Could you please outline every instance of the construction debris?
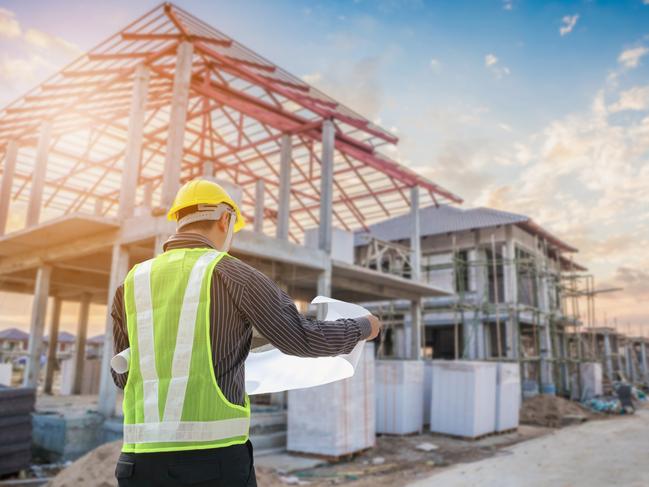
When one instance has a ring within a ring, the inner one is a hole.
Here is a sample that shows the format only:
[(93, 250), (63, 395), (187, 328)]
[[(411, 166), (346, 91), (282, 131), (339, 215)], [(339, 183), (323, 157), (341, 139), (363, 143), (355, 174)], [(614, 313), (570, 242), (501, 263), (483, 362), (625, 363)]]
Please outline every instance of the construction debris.
[(439, 447), (436, 445), (428, 442), (424, 442), (416, 446), (416, 449), (419, 450), (427, 452), (433, 451), (438, 449)]
[(538, 395), (524, 402), (520, 412), (520, 422), (526, 424), (556, 428), (577, 422), (582, 422), (591, 418), (593, 415), (588, 409), (578, 403), (559, 397), (545, 394), (543, 395)]
[(49, 483), (47, 487), (75, 487), (82, 486), (105, 487), (117, 487), (117, 481), (114, 475), (115, 468), (122, 446), (122, 441), (115, 441), (103, 445), (91, 451), (62, 471)]

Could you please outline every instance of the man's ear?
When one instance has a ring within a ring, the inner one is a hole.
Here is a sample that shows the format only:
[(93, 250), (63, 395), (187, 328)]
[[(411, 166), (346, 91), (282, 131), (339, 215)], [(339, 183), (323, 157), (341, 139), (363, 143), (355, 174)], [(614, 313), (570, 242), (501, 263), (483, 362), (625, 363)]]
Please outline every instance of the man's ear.
[(224, 212), (222, 216), (217, 220), (217, 224), (220, 230), (224, 233), (228, 232), (229, 224), (229, 218), (231, 218), (231, 216), (228, 212)]

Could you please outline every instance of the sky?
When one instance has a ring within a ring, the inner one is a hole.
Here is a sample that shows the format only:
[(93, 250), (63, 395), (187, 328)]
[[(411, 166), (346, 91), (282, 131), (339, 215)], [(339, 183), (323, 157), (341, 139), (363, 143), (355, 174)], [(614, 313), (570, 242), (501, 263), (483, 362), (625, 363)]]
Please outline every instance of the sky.
[[(594, 273), (598, 288), (623, 287), (624, 291), (598, 297), (598, 324), (618, 322), (624, 331), (649, 334), (649, 126), (649, 0), (560, 2), (521, 0), (425, 1), (421, 0), (271, 1), (179, 1), (175, 3), (279, 65), (395, 133), (401, 141), (388, 155), (464, 197), (464, 207), (485, 206), (525, 214), (580, 250), (574, 259)], [(154, 2), (114, 0), (110, 2), (0, 0), (0, 106), (9, 103), (158, 3)], [(16, 309), (12, 324), (24, 325), (28, 301), (16, 306), (14, 297), (0, 295), (0, 307)], [(72, 330), (77, 310), (71, 304), (64, 309), (63, 327)], [(92, 313), (92, 328), (100, 332), (105, 313), (98, 306)]]

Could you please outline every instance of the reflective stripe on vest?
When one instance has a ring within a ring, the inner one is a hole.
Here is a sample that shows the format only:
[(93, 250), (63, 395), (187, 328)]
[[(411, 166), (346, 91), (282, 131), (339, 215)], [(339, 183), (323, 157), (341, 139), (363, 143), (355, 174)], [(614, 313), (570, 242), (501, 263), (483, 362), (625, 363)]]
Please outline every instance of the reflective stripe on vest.
[[(180, 259), (193, 255), (201, 254), (191, 268), (182, 299), (171, 366), (171, 374), (167, 377), (168, 387), (164, 407), (159, 408), (160, 382), (156, 360), (154, 309), (154, 299), (152, 295), (152, 271), (155, 259), (147, 261), (135, 267), (132, 272), (132, 312), (135, 318), (139, 369), (142, 382), (142, 396), (138, 404), (142, 404), (143, 422), (126, 421), (125, 413), (124, 436), (125, 445), (152, 444), (152, 448), (144, 451), (159, 451), (173, 449), (167, 446), (156, 449), (155, 444), (205, 442), (216, 442), (233, 438), (247, 437), (249, 426), (249, 407), (230, 405), (234, 411), (241, 410), (238, 417), (227, 417), (223, 419), (210, 419), (198, 421), (182, 419), (188, 389), (194, 344), (198, 323), (208, 327), (205, 316), (198, 316), (199, 307), (206, 304), (201, 292), (205, 282), (211, 282), (206, 273), (212, 271), (214, 262), (223, 254), (208, 250), (198, 251), (194, 250), (175, 250)], [(214, 381), (213, 397), (222, 402), (225, 408), (229, 404)], [(131, 394), (130, 406), (138, 402), (133, 400), (134, 390), (128, 383), (124, 394)], [(213, 377), (213, 367), (208, 373)], [(129, 324), (129, 334), (133, 331)], [(207, 373), (201, 368), (200, 373)], [(160, 421), (161, 410), (163, 417)]]

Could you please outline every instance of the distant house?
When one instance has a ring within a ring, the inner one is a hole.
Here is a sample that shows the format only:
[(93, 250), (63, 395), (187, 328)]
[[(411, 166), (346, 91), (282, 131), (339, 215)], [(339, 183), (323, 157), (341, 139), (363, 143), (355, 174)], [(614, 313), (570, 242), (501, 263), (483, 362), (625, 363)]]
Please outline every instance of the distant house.
[(9, 328), (4, 330), (0, 331), (0, 351), (6, 351), (17, 352), (26, 351), (28, 347), (29, 334), (17, 328)]
[(96, 357), (101, 356), (103, 350), (104, 340), (105, 335), (101, 334), (88, 338), (86, 342), (86, 352), (87, 356), (92, 357), (92, 356)]
[[(76, 336), (66, 331), (61, 331), (63, 332), (59, 332), (57, 340), (57, 353), (69, 353), (73, 351), (75, 347)], [(45, 336), (43, 340), (45, 344), (49, 344), (49, 336)]]

